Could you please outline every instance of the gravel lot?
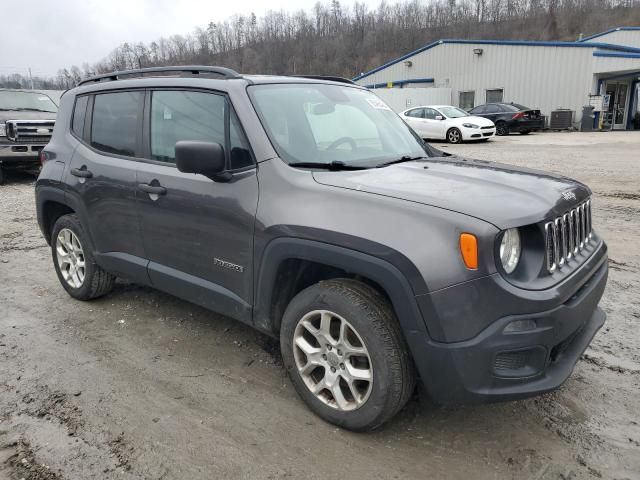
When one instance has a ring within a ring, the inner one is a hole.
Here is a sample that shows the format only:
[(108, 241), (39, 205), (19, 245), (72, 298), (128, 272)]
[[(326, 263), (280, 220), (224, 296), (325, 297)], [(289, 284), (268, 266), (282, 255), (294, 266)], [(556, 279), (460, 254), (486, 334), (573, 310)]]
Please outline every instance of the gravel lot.
[(307, 479), (502, 478), (640, 478), (640, 242), (640, 133), (551, 133), (495, 139), (485, 144), (437, 147), (469, 156), (544, 169), (572, 176), (590, 185), (594, 192), (594, 224), (610, 247), (610, 280), (602, 303), (609, 319), (561, 390), (535, 399), (503, 404), (452, 408), (437, 407), (418, 394), (394, 421), (373, 434), (355, 434), (337, 429), (313, 416), (299, 400), (281, 368), (277, 345), (271, 340), (239, 324), (159, 292), (121, 282), (111, 295), (88, 304), (75, 301), (66, 295), (55, 276), (49, 250), (36, 227), (32, 176), (14, 175), (0, 190), (0, 479), (120, 479), (303, 478)]

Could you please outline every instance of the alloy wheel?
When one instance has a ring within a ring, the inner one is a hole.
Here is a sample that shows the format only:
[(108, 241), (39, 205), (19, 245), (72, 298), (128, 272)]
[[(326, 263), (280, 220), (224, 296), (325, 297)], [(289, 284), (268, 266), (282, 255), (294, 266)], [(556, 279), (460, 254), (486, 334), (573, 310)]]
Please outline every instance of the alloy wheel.
[(453, 129), (449, 131), (448, 136), (448, 141), (451, 143), (459, 143), (461, 139), (461, 134), (457, 129)]
[(78, 238), (73, 231), (67, 228), (63, 228), (58, 234), (56, 241), (56, 257), (61, 274), (66, 283), (73, 288), (80, 288), (84, 282), (86, 271), (85, 257), (82, 245)]
[(368, 400), (373, 384), (373, 368), (370, 356), (361, 337), (352, 325), (339, 315), (326, 310), (318, 310), (307, 313), (298, 323), (294, 333), (293, 342), (294, 356), (297, 369), (307, 388), (321, 401), (327, 405), (340, 411), (352, 411), (362, 406)]

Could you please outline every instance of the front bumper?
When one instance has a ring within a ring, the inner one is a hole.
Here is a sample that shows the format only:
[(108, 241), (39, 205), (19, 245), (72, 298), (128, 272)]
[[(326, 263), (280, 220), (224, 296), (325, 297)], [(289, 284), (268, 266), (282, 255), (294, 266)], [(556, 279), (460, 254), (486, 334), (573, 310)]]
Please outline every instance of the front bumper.
[(462, 131), (463, 140), (465, 141), (485, 139), (494, 137), (496, 133), (495, 127), (491, 128), (483, 129), (477, 129), (463, 128)]
[(39, 157), (40, 151), (44, 148), (44, 144), (40, 145), (20, 144), (4, 144), (0, 144), (0, 163), (5, 164), (37, 164), (39, 161)]
[[(606, 246), (602, 244), (604, 250), (593, 269), (579, 281), (574, 282), (574, 289), (569, 297), (553, 308), (528, 314), (507, 315), (496, 320), (471, 339), (451, 343), (437, 342), (418, 332), (413, 332), (407, 338), (422, 380), (433, 399), (440, 403), (466, 403), (500, 401), (529, 397), (556, 389), (568, 378), (578, 360), (604, 322), (605, 314), (597, 305), (604, 291), (608, 274)], [(505, 332), (506, 326), (517, 320), (535, 321), (535, 327), (523, 331)], [(486, 298), (488, 310), (494, 302), (500, 302), (500, 298)]]

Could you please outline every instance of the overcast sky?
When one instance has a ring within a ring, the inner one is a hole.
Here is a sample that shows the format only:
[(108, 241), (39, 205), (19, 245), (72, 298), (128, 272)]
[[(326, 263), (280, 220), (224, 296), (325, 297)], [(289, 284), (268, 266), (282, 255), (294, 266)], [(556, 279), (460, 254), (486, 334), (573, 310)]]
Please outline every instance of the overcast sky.
[[(34, 75), (49, 76), (55, 75), (58, 69), (84, 63), (92, 64), (104, 58), (112, 50), (123, 42), (149, 42), (163, 36), (191, 33), (196, 26), (204, 27), (211, 21), (222, 21), (234, 14), (248, 14), (253, 11), (259, 16), (269, 10), (283, 10), (291, 11), (303, 8), (309, 12), (317, 0), (214, 0), (30, 0), (26, 1), (2, 0), (0, 10), (0, 74), (15, 73), (26, 73), (30, 66)], [(379, 0), (366, 0), (369, 5), (376, 6)], [(342, 2), (351, 6), (351, 0)]]

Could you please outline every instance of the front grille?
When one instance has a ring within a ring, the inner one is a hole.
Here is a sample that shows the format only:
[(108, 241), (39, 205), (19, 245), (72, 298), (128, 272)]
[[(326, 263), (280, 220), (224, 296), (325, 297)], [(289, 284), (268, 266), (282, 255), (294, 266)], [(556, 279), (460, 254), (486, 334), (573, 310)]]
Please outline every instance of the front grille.
[(6, 132), (8, 140), (18, 143), (48, 143), (51, 137), (54, 128), (55, 120), (10, 120), (6, 122)]
[(589, 243), (593, 237), (592, 231), (591, 212), (591, 200), (588, 200), (559, 217), (545, 224), (546, 254), (546, 267), (550, 274), (577, 260), (576, 257)]
[(493, 129), (496, 127), (494, 126), (485, 126), (481, 127), (481, 129)]

